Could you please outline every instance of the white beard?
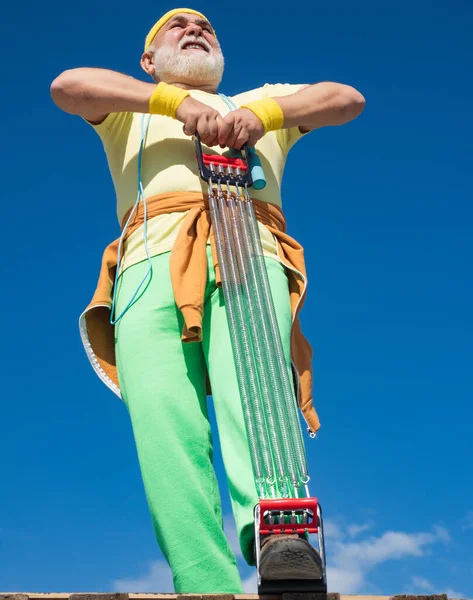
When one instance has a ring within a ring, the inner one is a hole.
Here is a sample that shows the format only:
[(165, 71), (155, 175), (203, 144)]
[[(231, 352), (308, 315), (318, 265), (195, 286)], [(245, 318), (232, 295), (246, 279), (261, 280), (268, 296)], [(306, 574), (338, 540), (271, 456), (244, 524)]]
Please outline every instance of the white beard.
[[(161, 81), (167, 82), (179, 79), (186, 81), (198, 82), (204, 84), (215, 84), (216, 87), (222, 80), (224, 68), (224, 59), (220, 49), (213, 50), (205, 39), (187, 36), (181, 40), (178, 50), (176, 51), (166, 45), (156, 49), (154, 57), (155, 70), (157, 78)], [(210, 51), (208, 53), (198, 51), (186, 54), (181, 54), (181, 48), (187, 43), (198, 40), (201, 43)]]

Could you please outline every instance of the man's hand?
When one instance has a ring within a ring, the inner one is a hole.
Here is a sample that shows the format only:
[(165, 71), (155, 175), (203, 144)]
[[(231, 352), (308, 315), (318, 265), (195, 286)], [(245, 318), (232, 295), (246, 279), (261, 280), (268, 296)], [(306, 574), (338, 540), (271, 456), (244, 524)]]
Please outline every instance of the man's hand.
[(222, 147), (241, 149), (245, 143), (250, 147), (255, 146), (256, 142), (264, 136), (264, 128), (260, 119), (251, 111), (245, 108), (241, 108), (230, 112), (219, 125), (218, 142)]
[(176, 110), (176, 119), (184, 124), (183, 130), (186, 135), (191, 136), (198, 132), (203, 143), (210, 147), (218, 144), (222, 147), (241, 149), (245, 143), (252, 147), (264, 134), (264, 128), (259, 118), (251, 111), (243, 108), (230, 112), (224, 119), (217, 110), (188, 96)]
[(208, 146), (213, 146), (218, 143), (219, 133), (223, 120), (219, 112), (205, 104), (191, 97), (187, 97), (180, 105), (176, 112), (176, 119), (180, 121), (184, 124), (183, 130), (186, 135), (192, 136), (197, 132), (200, 136), (202, 142)]

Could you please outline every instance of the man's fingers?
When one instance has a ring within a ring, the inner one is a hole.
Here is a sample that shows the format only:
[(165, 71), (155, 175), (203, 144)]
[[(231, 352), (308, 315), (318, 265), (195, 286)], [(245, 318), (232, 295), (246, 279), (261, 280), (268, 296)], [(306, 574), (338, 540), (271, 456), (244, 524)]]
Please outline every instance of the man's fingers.
[(219, 124), (218, 143), (222, 146), (229, 146), (228, 142), (230, 134), (231, 134), (234, 127), (234, 118), (232, 113), (229, 113)]
[(213, 110), (198, 112), (187, 116), (183, 130), (185, 134), (191, 136), (198, 132), (203, 143), (209, 146), (219, 145), (223, 148), (225, 147), (234, 148), (239, 150), (246, 144), (253, 147), (262, 136), (262, 132), (255, 126), (253, 116), (249, 118), (245, 113), (238, 115), (239, 111), (232, 111), (223, 119), (218, 112)]
[(216, 145), (218, 141), (219, 129), (219, 121), (220, 117), (217, 117), (209, 119), (208, 126), (209, 129), (207, 145), (212, 146)]
[(230, 148), (236, 148), (235, 144), (238, 137), (240, 133), (242, 128), (241, 124), (237, 123), (235, 123), (227, 139), (227, 146)]
[(249, 138), (249, 134), (248, 130), (244, 127), (242, 127), (239, 132), (237, 137), (232, 147), (236, 148), (236, 149), (240, 150), (243, 146), (247, 142)]
[(210, 136), (210, 124), (207, 118), (207, 115), (202, 115), (198, 121), (197, 130), (200, 135), (202, 142), (206, 144), (209, 142)]
[(187, 118), (183, 127), (183, 131), (185, 135), (191, 136), (195, 134), (197, 129), (197, 117), (191, 116), (193, 117)]
[(219, 145), (219, 134), (223, 121), (223, 119), (220, 114), (218, 114), (215, 119), (212, 123), (213, 123), (211, 130), (212, 138), (208, 145), (213, 146)]
[(249, 136), (247, 143), (248, 147), (254, 147), (259, 139), (260, 139), (260, 137), (257, 132), (252, 132)]

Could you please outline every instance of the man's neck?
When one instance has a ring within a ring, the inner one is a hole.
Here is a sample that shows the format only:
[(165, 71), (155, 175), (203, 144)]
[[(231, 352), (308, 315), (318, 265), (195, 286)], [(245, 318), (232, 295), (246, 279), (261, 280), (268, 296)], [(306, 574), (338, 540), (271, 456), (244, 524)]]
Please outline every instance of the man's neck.
[(167, 81), (168, 84), (187, 90), (197, 90), (206, 92), (212, 94), (218, 94), (214, 84), (192, 84), (175, 81)]

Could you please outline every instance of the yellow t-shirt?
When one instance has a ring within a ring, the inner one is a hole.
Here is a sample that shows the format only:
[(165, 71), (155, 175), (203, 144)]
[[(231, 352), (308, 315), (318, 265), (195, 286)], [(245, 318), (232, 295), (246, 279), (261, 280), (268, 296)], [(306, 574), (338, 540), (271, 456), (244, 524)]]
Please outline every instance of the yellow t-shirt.
[[(160, 115), (152, 115), (150, 121), (142, 158), (142, 179), (145, 198), (168, 192), (206, 192), (207, 185), (199, 176), (193, 139), (184, 134), (182, 122)], [(143, 114), (122, 112), (109, 114), (101, 124), (93, 125), (103, 143), (117, 198), (117, 214), (120, 224), (130, 208), (134, 205), (137, 195), (137, 161), (140, 144)], [(281, 182), (287, 155), (291, 147), (303, 135), (297, 127), (268, 133), (256, 143), (256, 148), (266, 177), (267, 185), (263, 190), (250, 190), (253, 198), (281, 206)], [(150, 256), (171, 250), (179, 228), (188, 213), (171, 213), (157, 216), (149, 220), (147, 226), (147, 240)], [(286, 84), (266, 84), (262, 87), (231, 97), (237, 106), (260, 98), (284, 96), (294, 93), (305, 86)], [(139, 227), (128, 239), (125, 245), (122, 270), (147, 258), (143, 238), (143, 227)], [(191, 97), (218, 110), (223, 117), (231, 110), (219, 95), (191, 89)], [(272, 234), (260, 223), (260, 233), (265, 254), (276, 255), (276, 245)], [(226, 150), (216, 146), (209, 151), (223, 154)]]

